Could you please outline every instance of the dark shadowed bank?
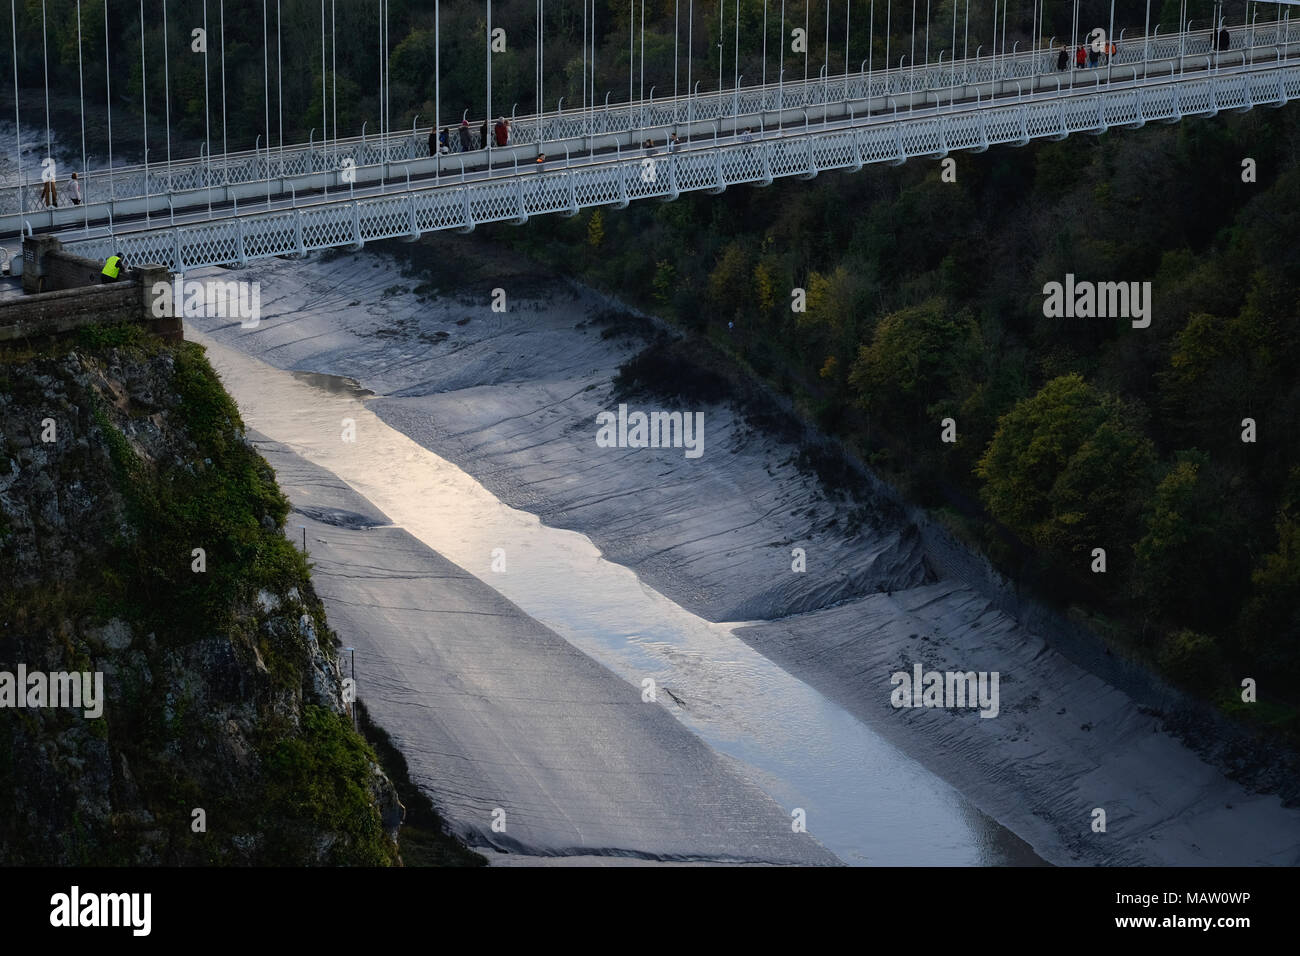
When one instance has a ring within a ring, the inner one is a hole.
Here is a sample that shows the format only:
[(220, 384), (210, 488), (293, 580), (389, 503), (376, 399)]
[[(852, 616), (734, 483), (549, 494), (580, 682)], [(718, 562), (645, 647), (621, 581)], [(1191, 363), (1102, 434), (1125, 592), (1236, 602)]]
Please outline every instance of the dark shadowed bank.
[(405, 866), (482, 866), (487, 864), (486, 858), (468, 848), (447, 833), (444, 821), (427, 795), (411, 781), (406, 760), (384, 729), (375, 723), (362, 702), (356, 702), (361, 733), (374, 749), (405, 806), (405, 815), (399, 835), (402, 860)]
[[(80, 709), (6, 707), (0, 713), (0, 861), (11, 864), (317, 864), (388, 865), (400, 863), (397, 835), (404, 809), (374, 750), (354, 730), (344, 708), (336, 640), (310, 581), (308, 564), (281, 531), (288, 507), (269, 466), (245, 439), (238, 411), (196, 344), (163, 345), (132, 327), (86, 330), (75, 340), (0, 355), (0, 671), (99, 672), (103, 682), (102, 716), (86, 717)], [(413, 862), (462, 862), (473, 858), (440, 832), (418, 796), (405, 791), (414, 812)], [(371, 734), (388, 760), (384, 737)]]

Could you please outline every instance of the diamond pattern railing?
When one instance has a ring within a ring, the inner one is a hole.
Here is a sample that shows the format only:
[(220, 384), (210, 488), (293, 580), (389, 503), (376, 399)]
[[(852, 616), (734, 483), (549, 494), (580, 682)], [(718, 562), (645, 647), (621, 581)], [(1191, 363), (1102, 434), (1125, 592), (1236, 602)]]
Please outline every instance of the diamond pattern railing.
[(652, 156), (627, 154), (588, 165), (503, 172), (501, 178), (422, 187), (394, 195), (320, 201), (293, 209), (242, 214), (181, 227), (159, 226), (107, 237), (70, 241), (67, 248), (96, 259), (119, 253), (129, 262), (161, 262), (176, 271), (412, 235), (425, 232), (625, 202), (631, 199), (721, 188), (728, 185), (856, 167), (863, 163), (900, 162), (907, 158), (1107, 128), (1284, 102), (1300, 96), (1300, 63), (1246, 74), (1204, 75), (1141, 88), (1077, 93), (1047, 101), (990, 105), (949, 113), (898, 114), (896, 121), (851, 127), (812, 127), (793, 135), (660, 152)]
[[(642, 104), (635, 103), (522, 118), (512, 124), (511, 145), (527, 145), (577, 137), (665, 127), (688, 122), (751, 115), (774, 110), (808, 110), (828, 104), (922, 92), (940, 93), (958, 86), (1055, 74), (1055, 52), (1039, 50), (942, 64), (834, 77), (702, 94)], [(128, 167), (89, 171), (81, 183), (87, 204), (164, 194), (200, 191), (228, 185), (267, 182), (278, 193), (280, 179), (342, 170), (348, 161), (360, 167), (428, 158), (427, 132), (390, 134), (382, 140), (353, 138), (325, 144), (303, 144), (172, 162), (170, 166)], [(1148, 62), (1213, 56), (1211, 31), (1203, 30), (1187, 34), (1121, 42), (1113, 65), (1123, 68)], [(1300, 41), (1300, 17), (1293, 23), (1230, 27), (1230, 51)], [(39, 182), (0, 188), (0, 215), (41, 207)], [(481, 125), (470, 124), (470, 150), (482, 149)], [(459, 127), (451, 126), (451, 151), (460, 152)]]

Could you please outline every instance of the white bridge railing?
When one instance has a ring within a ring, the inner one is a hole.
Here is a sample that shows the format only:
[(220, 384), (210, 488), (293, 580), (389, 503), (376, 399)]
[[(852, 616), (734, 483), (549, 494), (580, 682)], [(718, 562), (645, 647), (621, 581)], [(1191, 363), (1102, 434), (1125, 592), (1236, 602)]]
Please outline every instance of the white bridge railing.
[[(895, 67), (857, 73), (631, 103), (521, 117), (512, 122), (511, 146), (525, 146), (578, 138), (668, 128), (704, 121), (754, 117), (758, 127), (764, 114), (862, 101), (880, 106), (890, 97), (1056, 74), (1057, 48), (980, 57), (942, 64)], [(123, 200), (153, 197), (155, 210), (172, 211), (183, 206), (168, 207), (167, 196), (185, 194), (188, 207), (205, 204), (195, 192), (254, 182), (272, 184), (290, 178), (384, 164), (400, 164), (429, 157), (426, 129), (341, 140), (261, 149), (154, 164), (88, 171), (82, 182), (86, 208)], [(1146, 72), (1163, 72), (1165, 65), (1204, 58), (1214, 47), (1213, 31), (1203, 30), (1127, 41), (1120, 37), (1114, 63), (1083, 71), (1075, 70), (1072, 50), (1066, 76), (1097, 73), (1143, 65)], [(1300, 40), (1300, 22), (1279, 22), (1230, 27), (1230, 51), (1286, 46)], [(16, 216), (28, 210), (45, 212), (41, 199), (42, 184), (37, 176), (34, 182), (0, 188), (0, 216)], [(471, 151), (479, 152), (481, 119), (470, 126)], [(451, 150), (459, 152), (458, 116), (451, 125)]]
[(719, 191), (740, 183), (768, 184), (777, 177), (811, 177), (823, 170), (858, 169), (869, 163), (901, 163), (912, 157), (943, 155), (955, 149), (982, 150), (997, 144), (1023, 145), (1034, 139), (1060, 139), (1074, 132), (1101, 132), (1116, 125), (1129, 127), (1263, 105), (1280, 106), (1300, 96), (1300, 63), (1226, 73), (1176, 74), (1161, 81), (1132, 81), (1036, 99), (897, 113), (892, 121), (829, 123), (749, 137), (732, 137), (724, 144), (642, 156), (600, 157), (559, 167), (533, 167), (481, 181), (450, 180), (376, 197), (322, 199), (275, 211), (241, 214), (179, 226), (157, 227), (64, 243), (72, 251), (97, 259), (120, 254), (130, 263), (160, 262), (175, 272), (206, 266), (244, 263), (264, 257), (303, 255), (310, 251), (394, 238), (417, 238), (421, 233), (450, 229), (471, 230), (479, 223), (526, 220), (529, 216), (556, 213), (570, 216), (587, 207), (622, 206), (637, 198), (673, 199), (685, 191)]

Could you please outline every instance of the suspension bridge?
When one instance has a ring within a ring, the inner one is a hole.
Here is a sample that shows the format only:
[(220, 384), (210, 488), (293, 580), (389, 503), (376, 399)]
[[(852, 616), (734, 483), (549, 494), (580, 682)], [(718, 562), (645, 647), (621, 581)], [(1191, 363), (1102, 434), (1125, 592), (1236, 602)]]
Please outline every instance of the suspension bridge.
[[(596, 104), (584, 72), (584, 107), (511, 116), (508, 144), (494, 144), (490, 116), (470, 123), (464, 150), (453, 126), (451, 152), (429, 151), (436, 126), (333, 139), (142, 164), (81, 170), (82, 204), (48, 206), (39, 178), (0, 186), (0, 235), (12, 246), (31, 233), (55, 234), (71, 252), (100, 260), (116, 253), (131, 263), (159, 263), (176, 272), (214, 265), (239, 266), (262, 257), (289, 257), (385, 239), (416, 240), (424, 233), (557, 214), (648, 199), (672, 200), (686, 192), (719, 193), (733, 185), (765, 186), (782, 177), (812, 178), (821, 172), (945, 155), (1141, 125), (1284, 104), (1300, 96), (1300, 27), (1286, 16), (1264, 23), (1248, 20), (1174, 32), (1101, 33), (1102, 43), (1046, 41), (953, 59), (879, 67), (871, 60), (833, 74), (828, 59), (817, 77), (744, 86), (738, 73), (732, 87), (700, 93), (698, 80), (680, 95), (634, 99), (630, 82), (627, 102)], [(1100, 54), (1076, 63), (1076, 53), (1095, 48)], [(954, 15), (951, 49), (959, 47)]]

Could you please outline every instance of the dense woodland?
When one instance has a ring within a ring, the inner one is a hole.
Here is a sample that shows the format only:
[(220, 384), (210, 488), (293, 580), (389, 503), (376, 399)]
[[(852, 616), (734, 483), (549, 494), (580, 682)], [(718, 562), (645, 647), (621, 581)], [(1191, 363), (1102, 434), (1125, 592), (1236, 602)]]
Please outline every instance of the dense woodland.
[[(926, 505), (949, 510), (958, 526), (1011, 573), (1061, 602), (1090, 609), (1096, 625), (1185, 684), (1231, 704), (1243, 676), (1254, 676), (1270, 700), (1295, 699), (1300, 673), (1300, 270), (1300, 112), (1292, 107), (958, 156), (956, 183), (942, 182), (939, 163), (923, 161), (751, 188), (541, 222), (496, 233), (536, 255), (681, 323), (733, 353)], [(1152, 281), (1152, 325), (1137, 330), (1128, 319), (1046, 318), (1043, 287), (1069, 273), (1084, 281)], [(1251, 714), (1290, 723), (1292, 710), (1259, 706)], [(939, 440), (946, 416), (958, 424), (955, 445)], [(807, 292), (807, 311), (793, 312), (792, 289)], [(1095, 547), (1106, 550), (1106, 573), (1092, 572)], [(1257, 163), (1258, 182), (1241, 180), (1246, 157)], [(1245, 418), (1256, 422), (1257, 441), (1243, 442)]]

